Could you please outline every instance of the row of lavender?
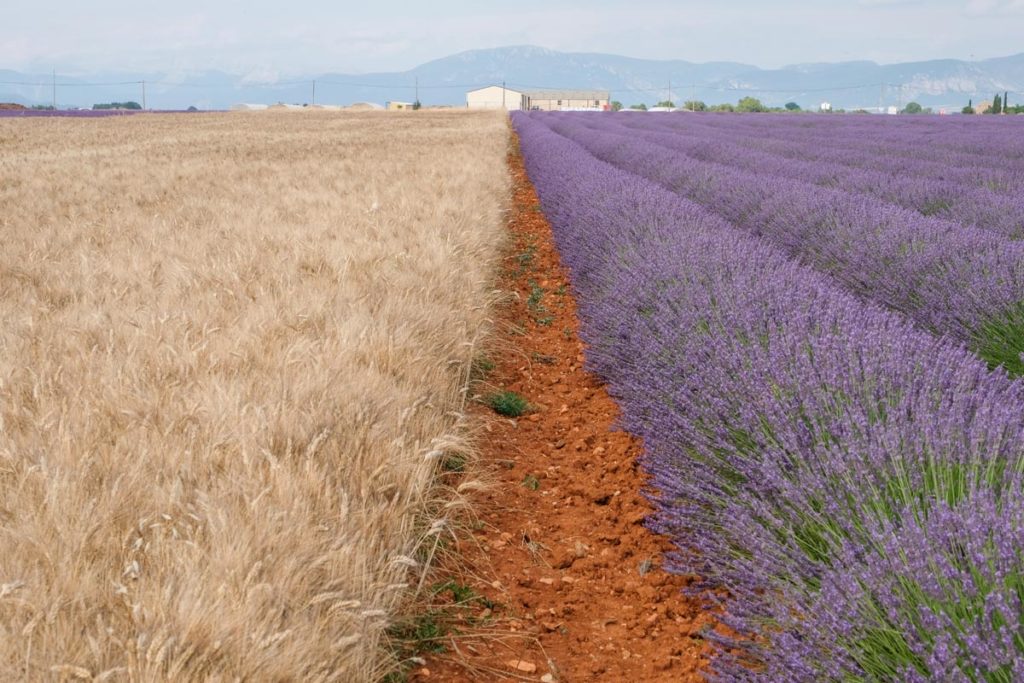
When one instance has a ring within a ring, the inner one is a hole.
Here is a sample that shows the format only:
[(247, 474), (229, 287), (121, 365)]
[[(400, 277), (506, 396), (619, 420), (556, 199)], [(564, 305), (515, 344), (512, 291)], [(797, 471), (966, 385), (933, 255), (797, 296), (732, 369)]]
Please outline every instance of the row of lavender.
[[(704, 136), (726, 128), (732, 138), (754, 149), (762, 149), (785, 157), (839, 164), (905, 176), (954, 181), (968, 185), (987, 187), (999, 192), (1018, 192), (1024, 184), (1024, 159), (1008, 156), (1004, 151), (1005, 145), (1018, 135), (1013, 125), (979, 125), (986, 154), (940, 146), (943, 140), (960, 136), (962, 132), (944, 120), (931, 120), (933, 138), (899, 134), (908, 132), (906, 128), (875, 119), (868, 130), (850, 127), (842, 122), (826, 127), (821, 124), (830, 117), (801, 117), (801, 125), (797, 128), (784, 117), (758, 117), (757, 121), (730, 115), (713, 117), (633, 117), (627, 121), (631, 127), (694, 132)], [(876, 133), (890, 127), (896, 135), (881, 136)]]
[[(935, 177), (953, 177), (964, 182), (987, 183), (993, 178), (1006, 178), (1019, 182), (1024, 171), (1024, 156), (1011, 154), (1006, 148), (1016, 140), (1020, 121), (1002, 122), (1006, 125), (987, 125), (980, 123), (973, 127), (976, 144), (966, 149), (960, 146), (951, 147), (943, 143), (948, 140), (957, 140), (968, 135), (962, 128), (951, 127), (948, 120), (936, 119), (929, 120), (930, 136), (910, 135), (906, 129), (875, 120), (867, 129), (846, 128), (841, 125), (827, 127), (810, 125), (806, 128), (753, 126), (745, 122), (723, 119), (730, 129), (747, 140), (763, 143), (784, 154), (792, 148), (790, 155), (821, 154), (840, 163), (888, 170), (894, 168)], [(888, 135), (878, 135), (891, 128)]]
[(807, 140), (785, 144), (782, 148), (765, 149), (759, 141), (745, 138), (729, 125), (722, 125), (703, 130), (694, 125), (683, 128), (665, 126), (666, 119), (641, 119), (634, 117), (616, 119), (618, 132), (628, 133), (704, 161), (741, 168), (763, 175), (778, 175), (826, 187), (834, 187), (849, 192), (867, 194), (926, 215), (933, 215), (996, 231), (1016, 239), (1024, 238), (1024, 170), (1015, 179), (1004, 176), (998, 184), (987, 186), (978, 181), (978, 172), (959, 166), (947, 167), (946, 176), (953, 170), (962, 172), (968, 178), (925, 177), (904, 172), (894, 173), (884, 168), (884, 161), (877, 159), (871, 166), (851, 165), (846, 161), (847, 152), (830, 146), (823, 140)]
[(671, 133), (659, 145), (617, 129), (614, 116), (593, 117), (545, 115), (535, 120), (578, 143), (599, 159), (646, 178), (701, 205), (748, 232), (762, 237), (836, 280), (853, 293), (904, 313), (924, 329), (969, 345), (993, 367), (1000, 365), (1016, 375), (1024, 372), (1024, 242), (997, 233), (901, 208), (878, 198), (810, 184), (781, 175), (767, 175), (702, 160), (672, 148)]
[(959, 118), (889, 119), (850, 117), (768, 115), (756, 118), (722, 115), (720, 120), (706, 118), (687, 122), (716, 127), (728, 119), (730, 128), (747, 132), (756, 137), (779, 140), (799, 141), (817, 138), (826, 139), (837, 146), (876, 152), (884, 156), (893, 150), (915, 157), (992, 167), (1005, 165), (1018, 168), (1024, 165), (1024, 142), (1017, 132), (1022, 122), (1013, 118), (963, 119)]
[(723, 639), (712, 669), (724, 680), (1014, 680), (1024, 676), (1022, 607), (1024, 538), (1024, 385), (992, 372), (967, 351), (915, 328), (902, 317), (856, 299), (768, 243), (737, 230), (717, 216), (648, 180), (606, 164), (527, 114), (514, 116), (528, 168), (577, 292), (590, 366), (604, 378), (622, 407), (625, 426), (643, 439), (657, 499), (656, 527), (674, 537), (678, 547), (670, 568), (705, 577), (704, 588), (724, 588), (725, 619), (740, 637)]

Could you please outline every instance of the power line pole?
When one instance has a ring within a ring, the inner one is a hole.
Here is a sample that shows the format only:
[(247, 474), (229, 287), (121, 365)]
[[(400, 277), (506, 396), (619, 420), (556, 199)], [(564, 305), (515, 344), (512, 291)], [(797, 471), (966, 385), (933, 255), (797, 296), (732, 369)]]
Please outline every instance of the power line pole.
[(56, 74), (54, 68), (52, 76), (52, 108), (56, 111)]
[(418, 76), (416, 76), (415, 79), (415, 103), (419, 104), (418, 83)]
[(668, 101), (671, 105), (672, 99), (672, 92), (671, 79), (669, 76), (668, 85)]
[(312, 82), (312, 89), (311, 104), (315, 106), (316, 86), (316, 81), (315, 78)]
[(503, 79), (502, 84), (502, 108), (506, 110), (506, 83)]
[(696, 85), (692, 83), (691, 88), (691, 112), (695, 112), (696, 100)]
[(142, 106), (143, 110), (147, 110), (146, 97), (146, 84), (145, 80), (141, 80), (142, 92)]

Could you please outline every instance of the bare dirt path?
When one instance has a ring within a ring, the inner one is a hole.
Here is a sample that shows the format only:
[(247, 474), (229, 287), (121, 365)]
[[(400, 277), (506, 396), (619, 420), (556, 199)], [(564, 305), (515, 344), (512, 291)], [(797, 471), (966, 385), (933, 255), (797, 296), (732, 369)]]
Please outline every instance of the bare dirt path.
[(438, 601), (459, 600), (463, 615), (437, 643), (445, 649), (411, 671), (409, 680), (472, 681), (526, 680), (543, 681), (698, 681), (707, 656), (702, 632), (713, 624), (710, 616), (680, 593), (687, 579), (663, 572), (660, 557), (671, 545), (642, 526), (651, 508), (640, 493), (645, 481), (635, 462), (641, 445), (614, 425), (618, 409), (598, 381), (581, 368), (586, 347), (578, 340), (576, 309), (546, 221), (517, 149), (508, 158), (515, 185), (511, 225), (513, 244), (506, 259), (502, 288), (518, 295), (498, 312), (502, 334), (489, 358), (494, 363), (478, 391), (512, 390), (524, 396), (536, 410), (518, 419), (503, 419), (481, 405), (479, 409), (487, 428), (481, 440), (483, 466), (494, 468), (494, 485), (475, 500), (480, 529), (458, 543), (459, 566), (442, 577), (454, 590), (438, 590)]

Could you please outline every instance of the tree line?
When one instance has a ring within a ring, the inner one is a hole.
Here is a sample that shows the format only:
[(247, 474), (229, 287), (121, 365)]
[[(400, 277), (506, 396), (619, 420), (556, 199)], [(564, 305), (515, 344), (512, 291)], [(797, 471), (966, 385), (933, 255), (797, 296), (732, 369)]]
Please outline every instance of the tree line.
[[(681, 104), (680, 109), (697, 112), (746, 112), (750, 113), (765, 112), (799, 112), (806, 111), (796, 102), (787, 102), (783, 107), (771, 107), (764, 104), (757, 98), (748, 96), (741, 99), (735, 104), (723, 103), (710, 105), (700, 100), (687, 100)], [(1024, 104), (1012, 106), (1008, 105), (1008, 92), (996, 95), (991, 105), (984, 109), (981, 113), (988, 114), (1024, 114)], [(912, 101), (899, 111), (900, 114), (915, 115), (935, 113), (933, 109)], [(625, 108), (632, 110), (647, 111), (648, 107), (642, 103), (625, 106), (619, 101), (612, 101), (610, 105), (613, 111), (619, 111)], [(657, 103), (653, 108), (678, 108), (672, 100), (664, 100)], [(846, 113), (845, 109), (833, 109), (829, 106), (810, 111), (821, 111), (825, 113)], [(973, 114), (977, 113), (972, 100), (962, 110), (962, 114)], [(863, 109), (856, 109), (852, 113), (871, 113)]]
[[(728, 103), (708, 104), (700, 100), (688, 100), (683, 102), (679, 108), (697, 112), (748, 112), (752, 113), (765, 112), (800, 112), (804, 110), (797, 102), (787, 102), (783, 107), (773, 107), (765, 105), (760, 99), (750, 96), (741, 98), (736, 104)], [(653, 108), (676, 108), (676, 104), (669, 99), (656, 103)], [(644, 103), (629, 105), (629, 110), (647, 111), (648, 107)], [(626, 108), (620, 101), (613, 101), (609, 104), (615, 112)], [(845, 110), (834, 110), (840, 112)]]
[[(1008, 91), (1004, 91), (1002, 94), (996, 93), (991, 104), (984, 108), (981, 107), (975, 108), (973, 104), (973, 100), (969, 100), (968, 105), (962, 109), (962, 113), (967, 114), (974, 114), (979, 113), (993, 115), (998, 114), (1024, 114), (1024, 104), (1020, 104), (1011, 106), (1009, 103)], [(976, 109), (983, 109), (980, 112)]]

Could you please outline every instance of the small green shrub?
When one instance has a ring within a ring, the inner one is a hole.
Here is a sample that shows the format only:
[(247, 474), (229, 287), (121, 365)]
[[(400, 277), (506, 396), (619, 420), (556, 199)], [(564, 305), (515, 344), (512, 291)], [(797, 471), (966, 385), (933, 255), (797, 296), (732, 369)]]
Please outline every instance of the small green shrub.
[(445, 472), (457, 473), (461, 473), (465, 471), (467, 461), (464, 455), (450, 455), (443, 460), (442, 467)]
[(487, 355), (478, 355), (473, 360), (470, 367), (470, 379), (474, 382), (485, 377), (495, 369), (496, 365)]
[(508, 417), (519, 417), (527, 412), (529, 405), (525, 398), (515, 392), (507, 390), (493, 394), (487, 398), (487, 405), (499, 414)]
[(518, 271), (518, 275), (522, 275), (533, 265), (537, 250), (537, 246), (532, 242), (527, 244), (525, 250), (516, 256), (519, 267)]

